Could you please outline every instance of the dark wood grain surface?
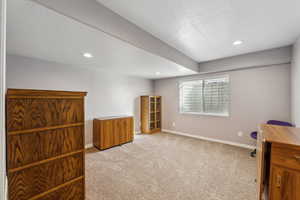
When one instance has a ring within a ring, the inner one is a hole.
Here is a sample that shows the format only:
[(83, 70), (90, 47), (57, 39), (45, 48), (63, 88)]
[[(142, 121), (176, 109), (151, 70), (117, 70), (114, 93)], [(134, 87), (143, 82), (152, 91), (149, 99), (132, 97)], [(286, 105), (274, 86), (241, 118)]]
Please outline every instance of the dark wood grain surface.
[(82, 99), (33, 99), (29, 98), (19, 99), (10, 99), (8, 96), (9, 100), (7, 104), (7, 119), (8, 117), (7, 129), (9, 132), (18, 131), (46, 127), (83, 122), (84, 122), (83, 103)]
[(85, 97), (87, 94), (87, 92), (66, 91), (52, 90), (44, 90), (26, 89), (14, 89), (10, 88), (9, 90), (8, 88), (7, 95), (11, 98), (17, 96), (17, 98), (21, 98), (23, 96), (31, 96), (31, 98), (35, 96), (43, 96), (41, 97), (50, 96), (56, 96), (65, 98), (66, 97), (73, 96), (77, 98), (78, 97)]
[(72, 127), (47, 131), (28, 133), (30, 134), (8, 135), (8, 163), (9, 169), (16, 168), (30, 163), (39, 161), (64, 154), (83, 149), (84, 148), (83, 139), (83, 135), (84, 131), (82, 125), (77, 127)]
[(121, 118), (106, 119), (104, 120), (94, 119), (93, 124), (93, 142), (94, 146), (101, 150), (107, 149), (116, 146), (127, 143), (133, 141), (134, 137), (133, 122), (133, 117), (123, 117)]
[(84, 100), (85, 92), (46, 91), (40, 90), (9, 89), (7, 93), (7, 158), (8, 180), (8, 191), (10, 200), (33, 200), (37, 199), (58, 200), (72, 199), (79, 200), (83, 200), (85, 195), (84, 180)]
[(83, 178), (79, 177), (79, 180), (74, 179), (76, 181), (59, 188), (54, 188), (56, 189), (52, 192), (47, 194), (40, 197), (34, 198), (30, 200), (34, 200), (76, 200), (83, 200), (84, 198), (84, 193), (83, 189), (84, 187), (84, 183)]
[(26, 168), (9, 174), (8, 176), (9, 180), (9, 193), (10, 199), (15, 200), (24, 200), (29, 199), (39, 194), (58, 186), (75, 178), (79, 177), (83, 175), (83, 161), (82, 163), (83, 156), (83, 152), (75, 155), (60, 159), (55, 160), (50, 162), (35, 166)]

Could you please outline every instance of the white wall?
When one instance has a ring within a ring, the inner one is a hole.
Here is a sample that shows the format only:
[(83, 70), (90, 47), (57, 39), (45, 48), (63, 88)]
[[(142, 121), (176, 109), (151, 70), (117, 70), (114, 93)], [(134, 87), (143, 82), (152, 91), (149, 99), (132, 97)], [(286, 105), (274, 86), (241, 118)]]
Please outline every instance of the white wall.
[[(255, 141), (249, 137), (249, 134), (257, 129), (257, 126), (261, 123), (265, 123), (267, 120), (274, 119), (286, 121), (290, 121), (290, 64), (284, 64), (265, 67), (241, 70), (218, 74), (229, 74), (230, 78), (231, 96), (230, 117), (219, 117), (183, 114), (179, 114), (179, 95), (178, 82), (181, 80), (186, 80), (203, 77), (215, 76), (217, 74), (197, 75), (179, 78), (164, 79), (155, 81), (155, 95), (162, 95), (162, 120), (164, 129), (215, 139), (244, 144), (249, 145), (255, 144)], [(238, 137), (237, 134), (240, 130), (244, 133), (244, 137)], [(176, 126), (171, 126), (174, 121)]]
[(293, 56), (291, 72), (291, 78), (292, 96), (292, 120), (294, 124), (298, 127), (300, 127), (300, 37), (295, 43), (293, 47)]
[(0, 200), (4, 200), (7, 199), (6, 190), (7, 189), (6, 184), (6, 148), (5, 143), (6, 139), (5, 130), (5, 95), (6, 87), (5, 83), (6, 77), (5, 61), (6, 49), (6, 0), (1, 0), (0, 3), (0, 20), (1, 18), (0, 25), (0, 99), (1, 97), (0, 104), (0, 134), (1, 132), (0, 139)]
[(142, 79), (109, 72), (80, 68), (29, 58), (18, 56), (7, 56), (7, 88), (43, 89), (75, 91), (87, 91), (88, 95), (86, 99), (86, 106), (85, 110), (86, 122), (86, 144), (92, 144), (92, 122), (93, 118), (101, 116), (127, 114), (134, 115), (135, 117), (136, 131), (139, 131), (139, 124), (140, 118), (139, 111), (139, 96), (151, 94), (153, 93), (153, 82), (150, 80)]

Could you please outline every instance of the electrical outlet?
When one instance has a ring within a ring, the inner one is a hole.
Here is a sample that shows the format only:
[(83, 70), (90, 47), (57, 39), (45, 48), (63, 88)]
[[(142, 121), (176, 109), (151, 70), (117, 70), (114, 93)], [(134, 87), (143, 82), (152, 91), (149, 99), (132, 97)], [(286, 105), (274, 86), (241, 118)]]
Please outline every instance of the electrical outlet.
[(175, 127), (176, 126), (175, 122), (172, 122), (172, 126)]
[(241, 131), (239, 131), (238, 134), (239, 137), (241, 137), (245, 134)]

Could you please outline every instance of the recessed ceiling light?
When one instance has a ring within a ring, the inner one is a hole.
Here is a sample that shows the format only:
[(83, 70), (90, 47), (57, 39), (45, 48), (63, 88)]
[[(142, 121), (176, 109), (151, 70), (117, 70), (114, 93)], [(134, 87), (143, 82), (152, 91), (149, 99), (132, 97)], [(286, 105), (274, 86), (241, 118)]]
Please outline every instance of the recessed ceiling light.
[(84, 53), (83, 56), (87, 58), (92, 58), (94, 56), (90, 53)]
[(244, 42), (240, 40), (237, 40), (233, 42), (234, 47), (235, 46), (240, 45)]
[(157, 72), (154, 74), (159, 75), (161, 74), (161, 72)]

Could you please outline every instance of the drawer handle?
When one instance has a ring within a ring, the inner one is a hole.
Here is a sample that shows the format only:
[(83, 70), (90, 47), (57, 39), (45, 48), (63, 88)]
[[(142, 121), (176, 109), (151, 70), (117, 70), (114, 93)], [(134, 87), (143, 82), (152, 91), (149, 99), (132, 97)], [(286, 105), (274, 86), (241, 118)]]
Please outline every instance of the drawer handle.
[(300, 156), (295, 155), (294, 157), (299, 163), (300, 161)]
[(279, 175), (277, 175), (276, 180), (276, 186), (277, 188), (281, 188), (282, 181), (282, 177)]

